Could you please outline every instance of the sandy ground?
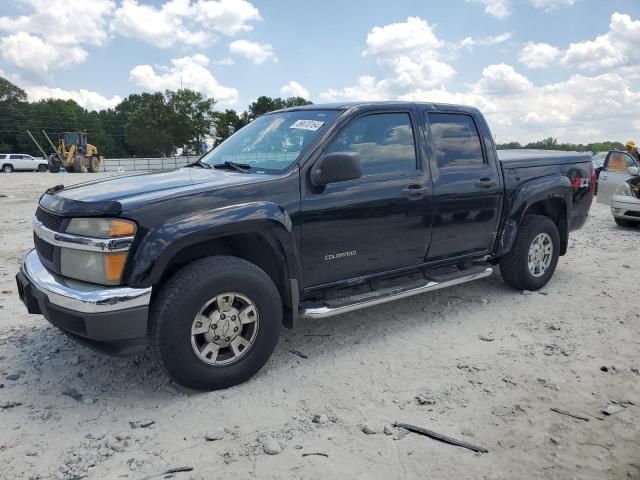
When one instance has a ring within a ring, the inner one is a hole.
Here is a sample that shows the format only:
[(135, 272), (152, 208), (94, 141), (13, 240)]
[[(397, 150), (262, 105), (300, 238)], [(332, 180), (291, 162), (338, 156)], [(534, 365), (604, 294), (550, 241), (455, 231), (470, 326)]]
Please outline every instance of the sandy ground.
[[(192, 467), (193, 471), (174, 474), (176, 479), (237, 478), (345, 479), (350, 478), (597, 479), (640, 478), (640, 302), (638, 295), (640, 229), (617, 228), (606, 207), (594, 204), (588, 225), (572, 235), (569, 254), (561, 259), (553, 280), (539, 293), (513, 291), (504, 285), (499, 276), (332, 319), (303, 323), (293, 331), (285, 331), (270, 363), (251, 381), (225, 391), (198, 394), (175, 387), (159, 372), (150, 356), (122, 359), (104, 357), (71, 342), (39, 316), (29, 316), (17, 296), (13, 277), (32, 242), (30, 223), (39, 195), (50, 185), (88, 180), (91, 176), (44, 174), (0, 174), (0, 227), (2, 234), (0, 281), (0, 479), (63, 478), (130, 479), (163, 478), (162, 473), (173, 467)], [(479, 454), (389, 427), (395, 420), (418, 425), (488, 448), (489, 454)], [(619, 412), (607, 417), (600, 411), (613, 401), (622, 406)], [(586, 418), (587, 422), (551, 411), (552, 406)], [(364, 434), (364, 424), (376, 434)]]

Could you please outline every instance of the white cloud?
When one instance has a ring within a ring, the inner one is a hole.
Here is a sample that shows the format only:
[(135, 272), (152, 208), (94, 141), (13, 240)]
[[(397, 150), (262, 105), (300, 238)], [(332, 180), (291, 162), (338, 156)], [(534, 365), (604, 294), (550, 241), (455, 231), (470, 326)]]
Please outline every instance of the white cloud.
[(442, 42), (438, 40), (427, 22), (419, 17), (408, 17), (406, 22), (389, 24), (382, 27), (377, 26), (372, 28), (367, 37), (367, 54), (386, 56), (414, 52), (419, 49), (427, 54), (436, 50), (442, 46)]
[(547, 43), (528, 43), (520, 50), (518, 60), (529, 69), (536, 69), (548, 67), (562, 55), (561, 50)]
[(207, 96), (212, 97), (222, 105), (232, 106), (238, 101), (238, 92), (235, 88), (231, 88), (220, 85), (209, 69), (207, 68), (210, 62), (208, 58), (200, 53), (195, 55), (171, 60), (172, 66), (155, 68), (150, 65), (139, 65), (130, 70), (130, 79), (137, 85), (148, 91), (162, 91), (168, 89), (178, 90), (181, 86), (198, 91)]
[(178, 44), (204, 46), (213, 43), (216, 39), (216, 33), (232, 36), (239, 33), (251, 31), (253, 27), (250, 23), (261, 19), (258, 9), (246, 0), (168, 0), (159, 7), (134, 0), (123, 0), (121, 5), (116, 11), (111, 27), (113, 32), (127, 37), (136, 38), (160, 47), (171, 47)]
[(158, 8), (150, 5), (140, 4), (135, 0), (123, 0), (122, 4), (116, 11), (111, 27), (113, 32), (126, 37), (136, 38), (160, 47), (170, 47), (176, 44), (194, 45), (203, 46), (213, 37), (205, 31), (192, 29), (187, 22), (192, 15), (192, 7), (189, 0), (170, 0)]
[(22, 15), (15, 18), (4, 16), (0, 17), (0, 29), (9, 32), (24, 32), (43, 37), (49, 44), (72, 46), (81, 44), (100, 45), (104, 44), (107, 39), (106, 24), (115, 7), (115, 2), (111, 0), (20, 0), (16, 2), (32, 8), (34, 13), (28, 15)]
[(89, 110), (101, 110), (114, 107), (123, 100), (118, 96), (107, 98), (96, 92), (83, 89), (77, 90), (66, 90), (58, 88), (52, 88), (45, 86), (27, 86), (25, 89), (28, 95), (30, 101), (37, 101), (50, 98), (66, 100), (73, 100), (83, 107)]
[[(466, 0), (485, 5), (485, 13), (498, 18), (504, 18), (509, 16), (513, 12), (515, 0)], [(522, 2), (526, 2), (535, 7), (546, 11), (550, 11), (560, 7), (572, 6), (576, 0), (519, 0)]]
[(280, 89), (280, 93), (285, 97), (301, 97), (306, 99), (310, 99), (310, 94), (308, 90), (299, 83), (292, 80), (285, 85)]
[(245, 40), (238, 40), (233, 42), (229, 46), (229, 51), (233, 54), (239, 55), (244, 57), (256, 64), (261, 64), (270, 59), (276, 63), (278, 60), (274, 53), (272, 45), (268, 44), (262, 44)]
[(45, 42), (39, 37), (24, 32), (20, 32), (9, 36), (0, 38), (0, 55), (3, 59), (24, 70), (39, 73), (46, 74), (51, 70), (66, 67), (70, 65), (83, 63), (87, 57), (87, 53), (82, 47), (58, 47)]
[(493, 36), (489, 36), (477, 38), (471, 37), (467, 37), (460, 42), (452, 46), (455, 48), (465, 48), (470, 50), (477, 46), (488, 46), (500, 44), (506, 42), (512, 38), (512, 32), (506, 32), (499, 35)]
[(594, 39), (582, 42), (572, 43), (566, 51), (561, 62), (566, 65), (589, 70), (635, 65), (640, 64), (640, 21), (634, 20), (628, 15), (616, 12), (611, 17), (609, 30), (606, 34), (598, 36)]
[(254, 27), (247, 22), (262, 20), (259, 11), (252, 3), (245, 0), (221, 0), (217, 1), (209, 0), (199, 0), (194, 5), (193, 10), (196, 20), (202, 24), (207, 28), (211, 28), (224, 34), (230, 36), (251, 31)]
[(517, 94), (525, 92), (532, 88), (532, 84), (524, 75), (517, 73), (512, 66), (504, 64), (490, 65), (483, 70), (481, 80), (474, 84), (473, 90), (477, 93), (496, 96)]
[(52, 70), (84, 62), (88, 55), (82, 45), (102, 46), (107, 40), (106, 24), (115, 7), (115, 2), (111, 0), (93, 0), (89, 2), (85, 0), (20, 0), (18, 1), (33, 10), (32, 14), (14, 17), (0, 16), (0, 31), (8, 32), (8, 36), (0, 37), (0, 55), (7, 61), (24, 70), (45, 74)]
[(390, 89), (389, 82), (385, 81), (377, 81), (373, 76), (359, 76), (357, 85), (350, 87), (346, 87), (340, 90), (330, 89), (320, 94), (320, 99), (328, 102), (361, 100), (368, 101), (378, 101), (390, 99)]

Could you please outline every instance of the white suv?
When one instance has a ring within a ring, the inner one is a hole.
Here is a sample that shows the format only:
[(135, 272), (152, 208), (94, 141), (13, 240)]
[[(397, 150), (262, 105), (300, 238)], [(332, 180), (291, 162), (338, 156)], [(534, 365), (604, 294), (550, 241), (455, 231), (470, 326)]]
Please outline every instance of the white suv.
[(44, 172), (48, 170), (48, 161), (46, 160), (35, 158), (27, 154), (0, 154), (0, 167), (3, 173), (10, 173), (14, 171), (35, 171)]

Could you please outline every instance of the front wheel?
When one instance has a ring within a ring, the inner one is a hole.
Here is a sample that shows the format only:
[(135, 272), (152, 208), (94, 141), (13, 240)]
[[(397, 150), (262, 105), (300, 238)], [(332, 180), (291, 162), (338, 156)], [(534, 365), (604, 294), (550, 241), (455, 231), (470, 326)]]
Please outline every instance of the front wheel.
[(48, 166), (44, 164), (40, 164), (37, 169), (37, 172), (47, 172), (48, 170)]
[(182, 386), (199, 390), (213, 390), (230, 387), (248, 379), (260, 370), (270, 357), (277, 343), (282, 323), (282, 305), (279, 293), (273, 282), (265, 272), (253, 264), (235, 257), (217, 256), (196, 261), (184, 267), (168, 280), (153, 303), (150, 316), (151, 326), (151, 341), (156, 358), (171, 378)]
[(77, 155), (74, 159), (73, 171), (76, 173), (87, 173), (88, 169), (87, 164), (87, 159), (81, 155)]
[(547, 217), (539, 215), (526, 215), (521, 223), (517, 236), (511, 251), (499, 260), (502, 277), (507, 284), (519, 290), (537, 290), (543, 287), (552, 277), (558, 262), (560, 246), (560, 239), (558, 229), (554, 222)]
[(100, 157), (96, 155), (94, 155), (89, 159), (89, 163), (88, 168), (90, 173), (96, 173), (100, 171)]

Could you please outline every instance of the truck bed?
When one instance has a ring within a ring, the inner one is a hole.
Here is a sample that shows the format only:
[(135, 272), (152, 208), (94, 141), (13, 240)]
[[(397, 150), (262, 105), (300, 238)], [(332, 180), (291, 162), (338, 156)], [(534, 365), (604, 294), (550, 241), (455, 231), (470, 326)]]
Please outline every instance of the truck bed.
[(587, 152), (556, 151), (552, 150), (514, 149), (513, 149), (507, 150), (497, 150), (498, 157), (503, 166), (507, 168), (530, 167), (565, 164), (573, 164), (591, 161), (591, 154)]

